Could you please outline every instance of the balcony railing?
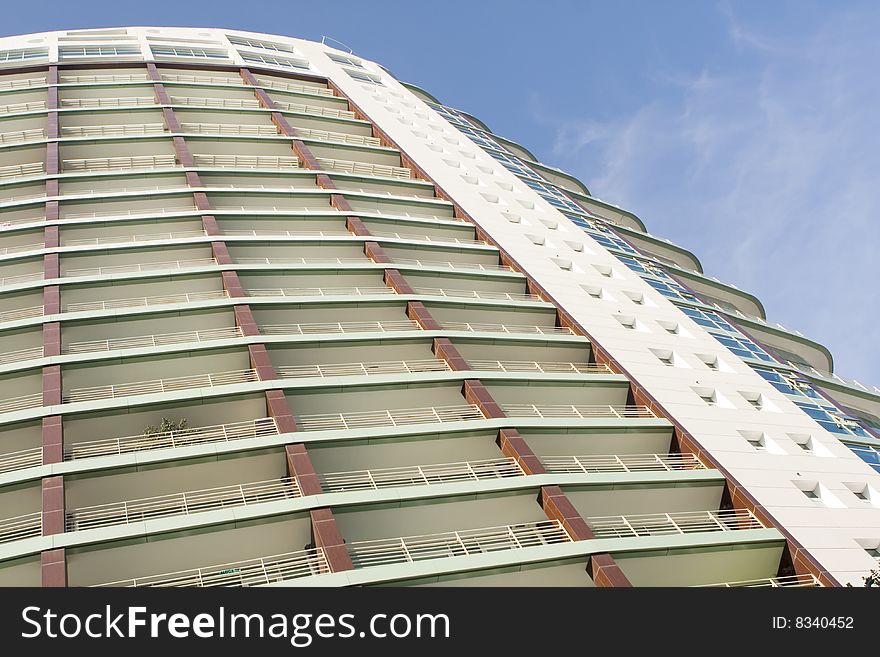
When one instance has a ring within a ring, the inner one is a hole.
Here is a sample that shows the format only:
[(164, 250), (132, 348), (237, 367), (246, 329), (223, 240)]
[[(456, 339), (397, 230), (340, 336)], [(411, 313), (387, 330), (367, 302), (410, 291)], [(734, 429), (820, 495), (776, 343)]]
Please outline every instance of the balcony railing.
[(591, 419), (596, 418), (617, 418), (621, 419), (636, 418), (653, 418), (657, 417), (649, 407), (641, 405), (624, 405), (620, 406), (608, 405), (544, 405), (522, 404), (504, 404), (502, 409), (509, 417), (535, 417), (548, 419), (565, 418)]
[(295, 84), (275, 81), (259, 81), (259, 87), (291, 92), (322, 96), (333, 97), (334, 95), (332, 90), (328, 88)]
[(42, 406), (43, 398), (42, 392), (3, 400), (0, 400), (0, 413), (12, 412)]
[[(101, 340), (86, 341), (71, 343), (65, 349), (66, 353), (82, 353), (165, 346), (170, 345), (192, 343), (199, 343), (219, 340), (239, 338), (243, 335), (241, 328), (235, 327), (212, 329), (198, 331), (190, 331)], [(42, 355), (42, 347), (39, 354)]]
[(322, 548), (318, 548), (254, 559), (120, 581), (97, 585), (107, 587), (249, 587), (296, 579), (330, 572), (330, 568)]
[(343, 143), (347, 144), (377, 147), (381, 147), (381, 140), (376, 137), (349, 134), (347, 133), (304, 128), (294, 128), (296, 137), (303, 139), (310, 139), (319, 141)]
[(130, 169), (143, 169), (166, 168), (176, 166), (175, 155), (147, 155), (141, 156), (70, 159), (62, 161), (62, 171), (100, 171)]
[(0, 312), (0, 322), (14, 321), (24, 319), (43, 316), (44, 314), (44, 306), (35, 306), (26, 308)]
[(182, 132), (189, 133), (217, 135), (236, 135), (259, 136), (279, 136), (278, 129), (273, 125), (239, 124), (201, 123), (188, 122), (180, 123)]
[(206, 388), (260, 381), (255, 369), (246, 369), (207, 374), (202, 374), (120, 384), (71, 389), (63, 397), (64, 403), (73, 403), (140, 395), (161, 393), (198, 388)]
[(338, 492), (362, 490), (377, 490), (391, 487), (432, 485), (465, 481), (475, 481), (524, 476), (524, 472), (512, 457), (438, 464), (330, 473), (319, 475), (322, 489), (327, 492)]
[[(26, 217), (22, 217), (14, 219), (6, 219), (0, 220), (0, 229), (29, 224), (43, 224), (45, 218), (42, 214), (38, 216)], [(19, 200), (40, 199), (47, 197), (45, 191), (40, 193), (6, 197), (1, 201), (4, 203), (11, 203)]]
[(186, 293), (158, 296), (130, 298), (68, 304), (64, 309), (68, 312), (95, 311), (157, 305), (180, 304), (215, 300), (229, 298), (228, 291), (211, 291), (195, 293)]
[(253, 297), (321, 297), (354, 296), (383, 295), (397, 294), (392, 288), (384, 287), (346, 287), (324, 288), (285, 288), (263, 289), (248, 289), (247, 295)]
[(417, 259), (395, 258), (392, 264), (411, 265), (420, 267), (465, 270), (488, 271), (505, 271), (509, 272), (514, 270), (507, 265), (497, 264), (488, 264), (464, 262), (437, 261)]
[(570, 328), (566, 327), (535, 326), (529, 325), (514, 325), (487, 323), (443, 322), (441, 324), (443, 329), (459, 331), (465, 331), (478, 333), (487, 332), (496, 332), (518, 334), (562, 335), (574, 335)]
[(692, 454), (636, 454), (614, 455), (552, 456), (541, 457), (541, 462), (549, 473), (556, 473), (638, 472), (655, 471), (704, 470), (707, 467)]
[(0, 167), (0, 178), (12, 178), (32, 176), (39, 176), (44, 173), (45, 167), (44, 162), (36, 162), (23, 164), (4, 166)]
[(40, 111), (48, 109), (45, 101), (31, 101), (33, 102), (16, 103), (4, 105), (0, 105), (0, 115)]
[(765, 528), (748, 509), (730, 509), (728, 510), (667, 513), (619, 516), (591, 517), (586, 520), (596, 538), (617, 538), (671, 535), (710, 532), (719, 532), (758, 529)]
[(198, 97), (170, 96), (171, 105), (195, 106), (202, 107), (222, 108), (245, 109), (259, 109), (261, 104), (255, 99), (232, 99), (218, 98)]
[[(61, 243), (63, 247), (83, 246), (97, 246), (107, 244), (117, 244), (132, 243), (175, 240), (202, 237), (206, 236), (206, 232), (203, 230), (186, 231), (148, 234), (140, 235), (122, 235), (103, 237), (99, 237), (70, 240), (65, 240)], [(42, 243), (38, 246), (42, 247)]]
[(792, 587), (809, 588), (822, 587), (820, 581), (813, 574), (802, 574), (800, 575), (794, 575), (728, 582), (715, 583), (706, 585), (700, 585), (697, 587), (723, 587), (727, 588), (750, 587)]
[(0, 89), (6, 90), (9, 89), (20, 89), (38, 87), (46, 85), (47, 81), (45, 77), (35, 77), (37, 78), (15, 79), (0, 81)]
[(71, 99), (61, 99), (61, 108), (80, 108), (87, 109), (119, 107), (153, 106), (157, 104), (155, 98), (151, 97), (119, 97), (97, 98)]
[(165, 82), (179, 82), (203, 84), (216, 84), (230, 86), (243, 86), (243, 82), (238, 76), (233, 77), (198, 75), (163, 73), (161, 75), (161, 80)]
[(42, 129), (30, 129), (28, 130), (24, 130), (12, 131), (0, 133), (0, 144), (18, 143), (22, 142), (37, 141), (45, 139), (45, 131)]
[(466, 239), (449, 236), (435, 236), (424, 234), (403, 233), (383, 231), (370, 231), (371, 236), (386, 238), (393, 238), (410, 241), (417, 241), (444, 244), (456, 244), (485, 246), (487, 243), (481, 240), (473, 239)]
[(449, 365), (443, 360), (433, 358), (424, 360), (371, 362), (367, 363), (343, 363), (319, 365), (293, 366), (279, 366), (275, 368), (277, 374), (281, 379), (318, 377), (322, 378), (338, 376), (359, 376), (433, 372), (444, 371), (450, 371)]
[(297, 427), (303, 431), (343, 430), (393, 426), (402, 426), (418, 424), (460, 422), (486, 419), (475, 404), (451, 406), (369, 411), (359, 411), (344, 413), (303, 415), (296, 418)]
[(146, 435), (139, 435), (74, 443), (65, 448), (64, 460), (76, 460), (111, 455), (119, 455), (128, 453), (185, 447), (204, 444), (219, 443), (278, 435), (279, 431), (274, 418), (260, 418), (254, 420), (210, 426), (197, 427)]
[(223, 230), (223, 236), (252, 236), (257, 237), (262, 236), (295, 237), (352, 237), (351, 232), (343, 229), (337, 230), (310, 231), (272, 230)]
[(37, 512), (10, 518), (0, 519), (0, 543), (4, 543), (42, 535), (42, 513)]
[(128, 124), (108, 125), (86, 126), (62, 127), (61, 132), (61, 137), (85, 137), (108, 136), (131, 135), (159, 134), (164, 133), (166, 127), (161, 123), (151, 123), (147, 124)]
[(414, 293), (425, 295), (458, 298), (468, 298), (490, 300), (503, 300), (521, 302), (538, 302), (542, 300), (537, 295), (501, 292), (482, 291), (474, 290), (464, 290), (443, 288), (421, 287), (413, 287)]
[(235, 264), (250, 265), (329, 265), (333, 264), (342, 265), (371, 265), (376, 264), (364, 255), (356, 257), (342, 258), (325, 257), (321, 258), (237, 258), (234, 260)]
[(10, 255), (18, 253), (24, 253), (26, 252), (40, 250), (44, 248), (44, 242), (36, 242), (31, 244), (11, 246), (0, 248), (0, 256)]
[(124, 82), (145, 82), (149, 81), (149, 77), (144, 74), (103, 74), (101, 75), (67, 75), (61, 76), (60, 82), (63, 84), (102, 84)]
[(348, 547), (355, 568), (359, 568), (398, 563), (410, 563), (441, 558), (463, 556), (566, 543), (572, 541), (560, 522), (553, 520), (494, 527), (397, 538), (353, 542)]
[(309, 105), (297, 103), (292, 103), (278, 100), (274, 100), (274, 103), (278, 109), (289, 112), (321, 116), (332, 118), (355, 119), (355, 113), (350, 111)]
[(63, 219), (107, 217), (128, 217), (128, 218), (161, 216), (171, 214), (177, 214), (194, 213), (198, 209), (194, 206), (171, 207), (171, 208), (160, 207), (145, 209), (119, 209), (100, 211), (69, 213), (65, 213)]
[(369, 163), (318, 157), (317, 162), (324, 169), (360, 175), (406, 179), (412, 178), (412, 173), (410, 169), (402, 167)]
[(295, 324), (285, 325), (268, 325), (260, 327), (260, 332), (265, 335), (297, 335), (378, 332), (421, 331), (420, 325), (415, 320), (399, 320), (395, 321), (338, 322), (330, 323)]
[(150, 263), (106, 266), (102, 267), (70, 269), (66, 271), (66, 277), (78, 277), (115, 274), (138, 273), (206, 267), (218, 265), (216, 258), (201, 258), (197, 259)]
[(0, 454), (0, 473), (12, 471), (43, 465), (42, 447), (36, 447), (34, 448)]
[(510, 361), (484, 360), (474, 360), (468, 359), (468, 363), (477, 370), (508, 372), (529, 372), (553, 374), (611, 374), (611, 370), (607, 365), (598, 363), (552, 362)]
[(247, 168), (280, 169), (299, 168), (299, 162), (297, 157), (293, 156), (219, 155), (193, 154), (194, 164), (199, 167), (238, 168)]
[(0, 364), (4, 364), (29, 360), (42, 357), (44, 353), (44, 348), (41, 346), (32, 348), (2, 353), (0, 353)]
[(66, 514), (65, 529), (69, 532), (113, 525), (127, 524), (171, 516), (188, 515), (232, 507), (247, 506), (261, 503), (301, 497), (302, 493), (295, 478), (285, 477), (278, 479), (205, 489), (77, 508)]
[(13, 285), (40, 280), (44, 279), (44, 272), (35, 272), (31, 273), (21, 274), (0, 278), (0, 286)]

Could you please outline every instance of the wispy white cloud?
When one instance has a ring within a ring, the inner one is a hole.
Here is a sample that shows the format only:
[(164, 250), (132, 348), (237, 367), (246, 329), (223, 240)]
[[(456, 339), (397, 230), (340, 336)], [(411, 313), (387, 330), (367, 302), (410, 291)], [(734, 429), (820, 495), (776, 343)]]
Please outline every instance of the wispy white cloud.
[[(880, 241), (880, 111), (880, 85), (875, 74), (880, 57), (872, 26), (878, 25), (880, 7), (870, 6), (839, 11), (831, 5), (811, 31), (796, 35), (767, 35), (741, 21), (726, 2), (718, 8), (725, 20), (732, 54), (726, 63), (715, 63), (694, 75), (672, 70), (656, 74), (653, 80), (662, 90), (626, 114), (602, 122), (588, 116), (555, 116), (538, 106), (538, 119), (558, 124), (554, 152), (556, 161), (587, 181), (595, 194), (636, 211), (653, 231), (682, 243), (700, 256), (708, 272), (758, 294), (771, 317), (827, 344), (836, 356), (840, 372), (880, 383), (880, 356), (875, 344), (880, 313), (875, 262)], [(736, 61), (737, 53), (748, 53), (749, 66)]]

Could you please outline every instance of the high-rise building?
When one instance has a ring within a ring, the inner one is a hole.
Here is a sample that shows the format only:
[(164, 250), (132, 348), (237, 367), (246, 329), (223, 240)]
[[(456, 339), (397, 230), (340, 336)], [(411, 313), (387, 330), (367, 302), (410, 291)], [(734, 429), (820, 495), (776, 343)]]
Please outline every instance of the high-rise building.
[(0, 40), (0, 585), (343, 585), (778, 586), (861, 585), (880, 554), (880, 391), (836, 376), (826, 347), (768, 320), (755, 296), (705, 275), (693, 253), (649, 232), (635, 214), (600, 200), (571, 175), (536, 161), (529, 151), (370, 61), (321, 43), (231, 30), (139, 27), (42, 33)]

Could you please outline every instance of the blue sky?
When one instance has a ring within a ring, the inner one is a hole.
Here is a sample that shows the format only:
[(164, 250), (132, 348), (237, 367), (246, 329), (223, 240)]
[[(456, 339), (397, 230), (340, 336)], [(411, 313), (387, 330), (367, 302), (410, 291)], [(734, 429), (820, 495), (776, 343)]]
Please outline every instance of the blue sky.
[(4, 15), (3, 34), (122, 25), (200, 25), (279, 33), (318, 40), (324, 34), (347, 43), (360, 55), (381, 62), (399, 78), (423, 86), (446, 103), (476, 114), (498, 133), (524, 144), (543, 161), (564, 168), (586, 182), (595, 195), (635, 211), (654, 234), (665, 236), (697, 253), (709, 274), (754, 293), (764, 302), (769, 318), (826, 344), (834, 353), (838, 374), (880, 385), (876, 251), (880, 243), (880, 75), (880, 2), (769, 1), (765, 2), (710, 1), (522, 2), (351, 2), (154, 0), (139, 4), (82, 1), (19, 3), (14, 15)]

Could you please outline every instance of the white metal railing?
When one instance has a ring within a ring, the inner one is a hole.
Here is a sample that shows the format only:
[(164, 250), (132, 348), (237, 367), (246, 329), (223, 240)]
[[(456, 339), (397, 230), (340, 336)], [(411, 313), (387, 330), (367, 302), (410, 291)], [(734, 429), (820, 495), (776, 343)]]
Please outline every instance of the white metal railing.
[(163, 72), (160, 77), (162, 81), (173, 82), (183, 82), (205, 84), (218, 84), (238, 86), (243, 86), (243, 82), (240, 76), (206, 76), (183, 74), (172, 74)]
[(0, 312), (0, 322), (4, 322), (43, 316), (44, 314), (44, 306), (34, 306), (26, 308)]
[(417, 259), (401, 258), (394, 258), (392, 264), (409, 265), (430, 268), (453, 269), (465, 270), (488, 271), (514, 271), (510, 266), (501, 264), (488, 264), (465, 262), (437, 261)]
[(421, 331), (421, 326), (414, 320), (395, 320), (393, 321), (336, 322), (301, 324), (277, 325), (265, 325), (260, 328), (260, 332), (265, 335), (296, 335), (376, 332)]
[(40, 280), (44, 279), (44, 272), (35, 272), (33, 273), (21, 274), (0, 278), (0, 286), (12, 285), (22, 283)]
[(730, 509), (728, 510), (664, 513), (618, 516), (590, 517), (586, 520), (596, 538), (613, 538), (667, 535), (759, 529), (765, 528), (748, 509)]
[(119, 209), (100, 211), (70, 213), (64, 212), (62, 219), (90, 218), (101, 217), (126, 217), (130, 218), (162, 216), (172, 214), (183, 214), (197, 212), (197, 207), (193, 206), (170, 207), (172, 208), (159, 207), (144, 209)]
[(571, 542), (572, 540), (559, 521), (549, 520), (504, 526), (446, 532), (434, 534), (355, 542), (349, 544), (348, 549), (355, 567), (359, 568), (398, 563), (408, 563), (434, 559), (487, 553)]
[(252, 168), (299, 168), (298, 158), (294, 156), (262, 156), (240, 155), (218, 155), (194, 154), (193, 159), (196, 166), (205, 167), (229, 167)]
[(106, 125), (62, 127), (61, 132), (61, 136), (66, 137), (86, 137), (120, 135), (142, 135), (149, 134), (164, 133), (166, 127), (161, 123), (151, 123), (147, 124), (128, 124)]
[(4, 144), (43, 140), (46, 134), (44, 129), (38, 128), (40, 129), (19, 130), (0, 133), (0, 143)]
[(296, 127), (294, 129), (296, 137), (302, 139), (310, 139), (319, 141), (343, 143), (347, 144), (377, 147), (381, 147), (381, 140), (376, 137), (356, 135), (335, 131), (328, 131)]
[(278, 479), (197, 490), (76, 508), (68, 512), (65, 519), (65, 530), (69, 532), (121, 524), (127, 524), (171, 516), (187, 515), (231, 507), (246, 506), (267, 502), (301, 497), (302, 493), (295, 478), (284, 477)]
[(261, 236), (296, 237), (352, 237), (351, 231), (340, 229), (338, 230), (306, 231), (276, 230), (223, 230), (223, 236), (252, 236), (256, 237)]
[(477, 406), (473, 404), (451, 406), (351, 412), (342, 413), (303, 415), (296, 418), (297, 427), (303, 431), (342, 430), (431, 423), (441, 423), (480, 420), (486, 419)]
[(537, 326), (527, 325), (513, 325), (490, 323), (452, 322), (441, 322), (442, 329), (480, 333), (485, 332), (495, 332), (521, 334), (562, 335), (574, 335), (570, 328), (566, 327)]
[(103, 74), (99, 75), (64, 75), (60, 77), (60, 83), (65, 84), (99, 84), (123, 82), (147, 82), (151, 79), (145, 74)]
[(374, 265), (375, 263), (364, 255), (358, 257), (340, 258), (334, 258), (330, 257), (322, 258), (305, 258), (301, 257), (285, 258), (237, 258), (234, 260), (235, 264), (250, 265), (323, 265), (327, 264), (350, 265)]
[(80, 246), (94, 246), (106, 244), (115, 244), (162, 241), (185, 239), (199, 237), (204, 237), (207, 233), (203, 230), (192, 230), (185, 231), (136, 235), (119, 235), (104, 237), (85, 238), (73, 240), (63, 240), (61, 246), (65, 247)]
[[(138, 185), (112, 186), (112, 193), (155, 191), (170, 191), (185, 190), (188, 192), (192, 189), (184, 183), (170, 183), (161, 185)], [(76, 188), (78, 189), (66, 192), (65, 196), (76, 196), (94, 194), (104, 195), (109, 191), (105, 188), (98, 189), (92, 188)]]
[(641, 405), (542, 405), (526, 404), (505, 404), (502, 409), (509, 417), (536, 417), (548, 419), (563, 418), (577, 418), (581, 419), (604, 418), (657, 418), (649, 407)]
[(599, 363), (555, 362), (481, 360), (468, 359), (468, 363), (477, 370), (508, 372), (530, 372), (556, 374), (562, 373), (571, 374), (611, 374), (611, 370), (607, 365)]
[(75, 342), (67, 345), (65, 353), (82, 353), (162, 346), (186, 343), (197, 343), (242, 337), (241, 327), (234, 327), (138, 336), (133, 337)]
[(317, 377), (322, 378), (337, 376), (361, 376), (406, 373), (419, 373), (445, 371), (449, 371), (450, 367), (445, 361), (434, 358), (423, 360), (370, 362), (366, 363), (339, 363), (319, 365), (289, 366), (277, 366), (275, 369), (280, 379)]
[(113, 107), (152, 106), (157, 104), (155, 98), (151, 96), (147, 96), (137, 97), (119, 97), (97, 98), (69, 99), (61, 99), (61, 108), (87, 108), (89, 109)]
[(641, 454), (562, 456), (551, 456), (539, 457), (547, 472), (554, 473), (628, 472), (695, 470), (705, 470), (706, 466), (694, 455), (686, 453), (680, 454)]
[(16, 103), (4, 105), (0, 105), (0, 115), (7, 114), (21, 113), (46, 110), (47, 109), (47, 105), (45, 101), (30, 101), (32, 102)]
[(0, 473), (18, 470), (43, 465), (42, 447), (37, 447), (18, 451), (0, 454)]
[(247, 369), (214, 373), (193, 375), (120, 384), (71, 389), (63, 397), (63, 402), (72, 403), (139, 395), (160, 393), (199, 388), (205, 388), (260, 381), (259, 377), (255, 369)]
[(0, 167), (0, 178), (10, 178), (43, 175), (45, 168), (44, 162), (29, 163), (5, 166)]
[(73, 303), (66, 305), (64, 311), (71, 312), (105, 310), (156, 305), (177, 304), (224, 299), (229, 297), (228, 292), (224, 290), (193, 293), (186, 293), (156, 296), (118, 299), (102, 301)]
[(798, 574), (800, 575), (779, 576), (748, 580), (716, 583), (696, 586), (697, 587), (723, 587), (727, 588), (750, 587), (798, 587), (802, 588), (815, 587), (822, 587), (821, 582), (813, 574)]
[(247, 294), (252, 297), (274, 297), (278, 296), (291, 297), (302, 297), (355, 296), (382, 295), (397, 294), (394, 290), (386, 286), (381, 287), (345, 287), (323, 288), (285, 288), (263, 289), (248, 289)]
[(322, 168), (346, 173), (395, 178), (408, 179), (412, 178), (412, 174), (410, 169), (402, 167), (328, 158), (319, 157), (315, 159)]
[(0, 256), (9, 255), (17, 253), (39, 250), (45, 247), (43, 242), (37, 242), (24, 245), (11, 246), (0, 248)]
[(148, 435), (138, 435), (73, 443), (65, 448), (64, 460), (72, 460), (163, 449), (170, 449), (203, 444), (219, 443), (278, 435), (279, 431), (274, 418), (260, 418), (248, 421), (182, 429)]
[(530, 294), (525, 294), (476, 290), (466, 290), (442, 288), (422, 287), (413, 287), (414, 293), (423, 295), (462, 298), (469, 298), (491, 300), (504, 300), (520, 302), (523, 301), (532, 302), (541, 301), (540, 297)]
[(339, 492), (361, 490), (376, 490), (393, 487), (431, 485), (464, 481), (475, 481), (522, 476), (526, 474), (512, 457), (437, 464), (328, 473), (319, 476), (322, 489), (327, 492)]
[[(17, 219), (6, 219), (0, 220), (0, 229), (27, 224), (43, 224), (45, 220), (45, 216), (40, 216), (16, 218)], [(3, 198), (3, 202), (11, 202), (28, 199), (45, 198), (46, 196), (45, 192), (40, 192), (42, 193), (8, 197)]]
[(68, 269), (65, 273), (65, 277), (78, 277), (98, 275), (149, 272), (214, 266), (218, 264), (216, 258), (201, 258), (189, 260), (134, 264), (106, 266), (102, 267)]
[(410, 241), (420, 241), (443, 244), (485, 245), (487, 244), (484, 240), (466, 239), (449, 236), (435, 236), (424, 234), (416, 234), (371, 230), (370, 234), (375, 237), (392, 238)]
[(180, 125), (183, 132), (190, 133), (220, 135), (236, 135), (259, 136), (278, 136), (278, 129), (272, 125), (236, 124), (203, 123), (195, 122), (183, 122)]
[(330, 568), (322, 548), (318, 547), (312, 549), (218, 565), (148, 576), (96, 585), (105, 587), (249, 587), (329, 573)]
[(328, 108), (297, 103), (292, 103), (278, 100), (274, 100), (275, 107), (283, 111), (334, 118), (355, 119), (355, 113), (347, 110)]
[(260, 87), (290, 92), (333, 97), (334, 93), (331, 89), (324, 87), (311, 86), (298, 84), (264, 80), (258, 80), (258, 86)]
[(0, 519), (0, 543), (4, 543), (42, 535), (42, 512), (37, 512), (10, 518)]
[(43, 400), (42, 392), (28, 395), (12, 398), (0, 400), (0, 413), (12, 412), (42, 406)]
[(0, 354), (0, 364), (3, 364), (33, 359), (42, 357), (44, 353), (43, 346), (1, 353)]
[(62, 161), (62, 171), (94, 171), (143, 168), (144, 169), (172, 167), (176, 166), (176, 160), (174, 155), (146, 155), (140, 156), (93, 158), (70, 159)]
[(252, 109), (260, 109), (260, 103), (255, 99), (233, 99), (200, 97), (170, 96), (171, 105), (176, 105), (219, 108)]
[(37, 78), (15, 79), (0, 81), (0, 89), (19, 89), (37, 87), (46, 85), (47, 81), (46, 77), (35, 77)]

